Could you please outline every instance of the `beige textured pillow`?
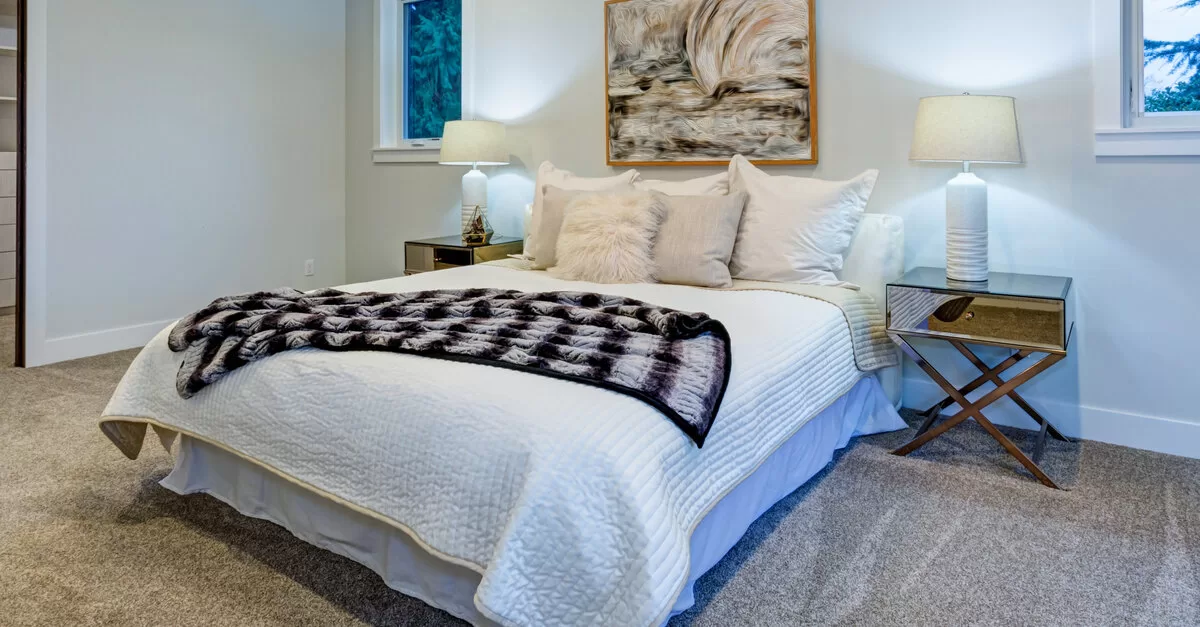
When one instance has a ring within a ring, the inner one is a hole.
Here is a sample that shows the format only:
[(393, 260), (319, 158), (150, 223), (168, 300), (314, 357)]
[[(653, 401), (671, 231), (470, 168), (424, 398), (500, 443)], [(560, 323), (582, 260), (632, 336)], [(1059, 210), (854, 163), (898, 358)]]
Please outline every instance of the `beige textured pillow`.
[(543, 200), (541, 218), (533, 227), (533, 241), (537, 242), (532, 252), (527, 241), (526, 254), (534, 259), (530, 264), (534, 270), (546, 270), (558, 264), (557, 244), (568, 205), (578, 197), (596, 194), (613, 194), (630, 193), (634, 190), (628, 184), (602, 191), (569, 190), (547, 185), (543, 190), (542, 196)]
[(549, 271), (558, 278), (597, 283), (653, 283), (656, 270), (653, 255), (655, 238), (668, 210), (661, 196), (648, 193), (628, 193), (624, 194), (588, 194), (577, 197), (567, 207), (557, 245), (558, 264)]
[(737, 238), (739, 225), (748, 196), (745, 192), (724, 196), (675, 196), (663, 197), (668, 210), (663, 224), (659, 231), (654, 250), (654, 259), (658, 269), (655, 276), (659, 282), (704, 287), (732, 287), (729, 264)]
[(631, 191), (633, 184), (641, 177), (636, 170), (629, 170), (614, 176), (596, 178), (579, 176), (569, 171), (560, 169), (548, 161), (540, 165), (537, 172), (530, 232), (525, 243), (525, 255), (536, 259), (540, 256), (547, 258), (548, 263), (534, 263), (534, 269), (545, 269), (554, 265), (554, 244), (561, 226), (561, 213), (556, 220), (551, 215), (550, 224), (542, 225), (546, 211), (544, 191), (548, 186), (569, 190), (601, 191), (605, 190), (624, 191)]

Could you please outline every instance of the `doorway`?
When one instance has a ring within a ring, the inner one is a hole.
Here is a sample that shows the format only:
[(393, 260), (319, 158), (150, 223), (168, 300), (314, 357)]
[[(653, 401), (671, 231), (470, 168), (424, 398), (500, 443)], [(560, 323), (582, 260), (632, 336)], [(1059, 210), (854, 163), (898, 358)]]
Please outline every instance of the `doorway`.
[(23, 366), (25, 361), (24, 348), (24, 211), (25, 73), (26, 60), (25, 29), (26, 0), (0, 0), (0, 367)]

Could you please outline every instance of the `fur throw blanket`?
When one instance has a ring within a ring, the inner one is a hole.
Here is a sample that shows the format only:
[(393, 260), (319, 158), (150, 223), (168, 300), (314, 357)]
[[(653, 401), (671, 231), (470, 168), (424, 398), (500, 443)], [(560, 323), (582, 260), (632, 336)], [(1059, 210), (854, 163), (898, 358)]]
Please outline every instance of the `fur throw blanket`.
[(637, 398), (661, 411), (701, 447), (709, 431), (727, 385), (731, 366), (730, 341), (725, 326), (704, 314), (679, 312), (623, 297), (571, 292), (528, 293), (495, 289), (439, 290), (403, 294), (353, 293), (326, 288), (309, 294), (287, 288), (222, 298), (177, 323), (169, 335), (170, 350), (185, 353), (177, 377), (177, 392), (186, 399), (243, 365), (290, 349), (311, 348), (335, 351), (373, 350), (403, 353), (503, 367), (597, 386)]

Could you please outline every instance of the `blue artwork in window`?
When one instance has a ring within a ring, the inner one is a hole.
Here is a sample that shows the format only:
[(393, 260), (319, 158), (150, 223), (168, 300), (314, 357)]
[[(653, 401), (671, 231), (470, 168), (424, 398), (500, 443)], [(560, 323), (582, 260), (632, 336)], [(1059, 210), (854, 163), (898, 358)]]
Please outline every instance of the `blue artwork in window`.
[(421, 0), (404, 5), (405, 50), (404, 95), (404, 139), (440, 138), (445, 121), (462, 119), (462, 11), (461, 0)]
[(1145, 112), (1152, 113), (1200, 112), (1200, 0), (1144, 0), (1143, 31), (1145, 43)]

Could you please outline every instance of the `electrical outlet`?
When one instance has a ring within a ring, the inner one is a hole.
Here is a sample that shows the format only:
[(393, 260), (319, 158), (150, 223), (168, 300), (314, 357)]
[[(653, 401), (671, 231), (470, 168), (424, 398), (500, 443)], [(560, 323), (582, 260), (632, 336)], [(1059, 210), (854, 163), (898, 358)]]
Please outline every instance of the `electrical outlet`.
[(304, 262), (304, 276), (314, 276), (315, 272), (315, 260), (309, 259)]

